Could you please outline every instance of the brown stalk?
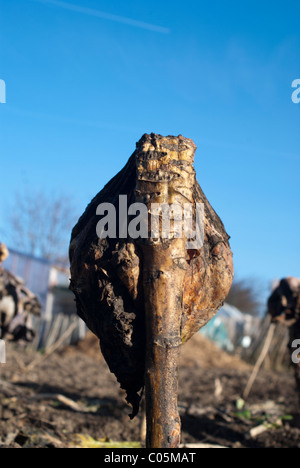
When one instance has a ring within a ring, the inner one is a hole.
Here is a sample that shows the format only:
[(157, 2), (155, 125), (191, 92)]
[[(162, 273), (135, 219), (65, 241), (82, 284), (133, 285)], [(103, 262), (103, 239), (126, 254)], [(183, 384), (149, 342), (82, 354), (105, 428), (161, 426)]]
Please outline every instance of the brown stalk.
[(178, 384), (178, 366), (180, 350), (182, 342), (180, 334), (182, 311), (182, 294), (185, 271), (178, 266), (174, 261), (176, 254), (182, 251), (183, 245), (182, 239), (174, 240), (167, 248), (163, 246), (148, 247), (144, 249), (144, 258), (143, 283), (146, 296), (145, 304), (146, 322), (146, 360), (145, 385), (147, 428), (147, 447), (152, 448), (158, 447), (167, 448), (173, 448), (178, 446), (180, 441), (180, 419), (177, 406)]

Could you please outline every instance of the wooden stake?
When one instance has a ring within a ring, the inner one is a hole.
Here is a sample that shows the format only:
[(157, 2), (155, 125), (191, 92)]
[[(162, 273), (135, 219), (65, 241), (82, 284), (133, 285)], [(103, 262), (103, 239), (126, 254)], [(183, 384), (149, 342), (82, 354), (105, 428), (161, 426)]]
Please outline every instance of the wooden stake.
[(271, 324), (269, 329), (267, 335), (265, 342), (259, 357), (257, 361), (250, 377), (243, 394), (243, 399), (247, 399), (250, 393), (254, 383), (256, 379), (260, 369), (266, 357), (268, 352), (271, 345), (275, 330), (276, 325), (275, 324)]

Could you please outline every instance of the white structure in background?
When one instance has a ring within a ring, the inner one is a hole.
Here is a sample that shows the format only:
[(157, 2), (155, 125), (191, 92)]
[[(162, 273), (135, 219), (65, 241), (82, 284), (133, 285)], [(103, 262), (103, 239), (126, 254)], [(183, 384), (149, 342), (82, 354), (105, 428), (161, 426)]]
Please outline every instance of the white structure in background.
[(34, 257), (20, 253), (9, 248), (9, 256), (5, 261), (2, 266), (11, 273), (16, 276), (22, 278), (25, 284), (33, 293), (37, 295), (42, 305), (44, 311), (46, 310), (46, 306), (50, 283), (49, 279), (52, 266), (50, 262), (46, 260), (34, 258)]
[[(12, 249), (8, 249), (10, 254), (2, 266), (14, 275), (21, 278), (29, 289), (38, 296), (42, 305), (42, 321), (51, 323), (57, 314), (64, 314), (69, 316), (76, 315), (75, 303), (71, 292), (68, 291), (70, 274), (68, 268), (54, 265), (50, 261), (38, 258), (18, 252)], [(86, 331), (86, 327), (83, 321), (79, 319), (79, 326), (77, 335), (80, 339), (84, 338)]]
[(216, 343), (221, 348), (231, 352), (238, 347), (247, 348), (251, 346), (254, 337), (256, 333), (259, 320), (251, 315), (243, 313), (235, 307), (225, 303), (223, 306), (213, 319), (204, 327), (199, 331), (203, 334)]
[(67, 289), (69, 286), (69, 278), (70, 274), (67, 268), (58, 267), (53, 265), (50, 265), (48, 281), (48, 285), (47, 298), (45, 308), (45, 317), (48, 321), (52, 318), (54, 309), (54, 291), (56, 287), (61, 287)]

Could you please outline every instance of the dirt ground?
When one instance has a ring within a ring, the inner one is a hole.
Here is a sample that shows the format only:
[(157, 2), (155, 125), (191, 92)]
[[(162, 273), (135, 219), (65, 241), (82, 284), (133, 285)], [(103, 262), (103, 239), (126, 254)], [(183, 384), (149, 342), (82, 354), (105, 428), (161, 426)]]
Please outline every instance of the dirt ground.
[[(97, 342), (91, 334), (76, 347), (70, 347), (55, 353), (43, 360), (43, 355), (38, 354), (40, 361), (30, 368), (25, 369), (38, 355), (7, 343), (7, 364), (0, 366), (0, 447), (48, 447), (103, 446), (116, 447), (116, 442), (136, 442), (143, 447), (143, 410), (132, 422), (128, 416), (130, 410), (124, 401), (124, 395), (101, 355)], [(238, 448), (300, 448), (300, 425), (293, 374), (288, 372), (281, 373), (261, 372), (247, 401), (243, 402), (241, 397), (252, 368), (237, 358), (220, 351), (204, 337), (197, 335), (183, 347), (180, 371), (179, 402), (182, 425), (182, 444), (210, 444)]]

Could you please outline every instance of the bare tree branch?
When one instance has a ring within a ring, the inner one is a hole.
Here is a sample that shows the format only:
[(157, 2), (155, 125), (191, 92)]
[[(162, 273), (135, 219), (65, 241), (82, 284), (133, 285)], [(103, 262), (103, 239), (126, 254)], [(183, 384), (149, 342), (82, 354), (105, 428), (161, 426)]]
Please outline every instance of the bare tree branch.
[(75, 209), (71, 198), (65, 195), (51, 194), (42, 191), (35, 191), (17, 192), (14, 197), (9, 210), (6, 223), (6, 238), (8, 243), (15, 248), (29, 254), (51, 260), (65, 262), (68, 258), (68, 245), (70, 233), (72, 227), (76, 221)]
[(251, 315), (256, 316), (260, 315), (262, 306), (262, 301), (260, 300), (261, 294), (261, 288), (257, 280), (250, 278), (246, 278), (244, 279), (240, 279), (234, 280), (230, 291), (226, 299), (227, 303), (236, 307), (242, 312), (247, 313)]

